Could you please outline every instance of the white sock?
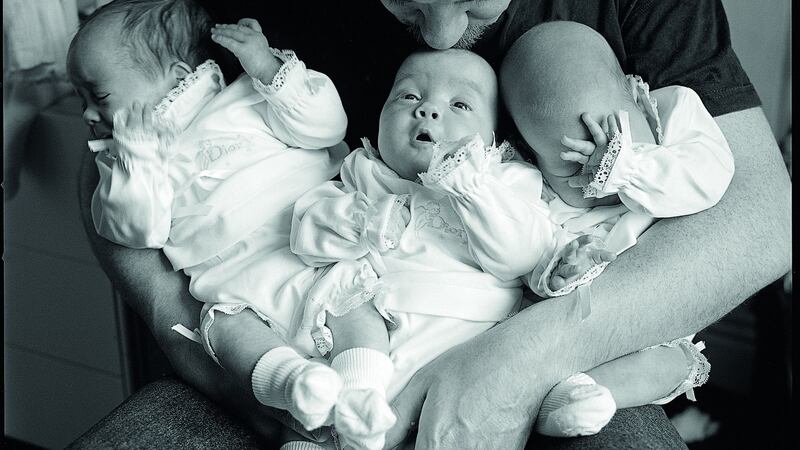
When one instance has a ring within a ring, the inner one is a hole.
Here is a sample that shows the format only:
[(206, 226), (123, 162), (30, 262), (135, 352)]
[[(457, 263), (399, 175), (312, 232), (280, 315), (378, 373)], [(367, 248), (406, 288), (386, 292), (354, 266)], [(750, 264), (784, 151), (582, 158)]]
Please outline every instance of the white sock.
[(596, 434), (608, 423), (616, 411), (616, 404), (609, 390), (603, 386), (597, 384), (588, 374), (578, 373), (567, 378), (552, 388), (545, 398), (540, 409), (535, 428), (538, 433), (549, 436), (562, 437), (582, 436)]
[(251, 383), (254, 395), (259, 402), (265, 405), (289, 411), (307, 430), (317, 429), (328, 422), (342, 386), (341, 380), (338, 374), (326, 365), (306, 360), (290, 347), (278, 347), (266, 353), (260, 358), (253, 371)]
[(393, 374), (393, 364), (388, 355), (373, 349), (363, 348), (347, 349), (335, 357), (330, 366), (343, 378), (343, 388), (336, 405), (335, 416), (335, 427), (343, 443), (357, 449), (382, 449), (385, 442), (385, 434), (394, 424), (396, 419), (386, 400), (386, 390)]

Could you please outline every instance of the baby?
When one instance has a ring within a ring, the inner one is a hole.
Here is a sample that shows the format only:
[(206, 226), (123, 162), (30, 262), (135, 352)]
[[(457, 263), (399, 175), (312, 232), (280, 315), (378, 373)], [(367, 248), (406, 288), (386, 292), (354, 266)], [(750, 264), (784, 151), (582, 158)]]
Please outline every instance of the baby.
[[(501, 71), (503, 93), (525, 141), (532, 149), (546, 182), (545, 193), (552, 219), (570, 233), (601, 238), (608, 250), (618, 254), (634, 245), (639, 237), (657, 218), (689, 215), (713, 207), (723, 195), (734, 173), (733, 157), (724, 136), (694, 90), (674, 85), (650, 92), (647, 84), (638, 77), (625, 75), (608, 43), (597, 32), (581, 24), (560, 22), (571, 28), (569, 36), (554, 42), (547, 30), (554, 24), (540, 24), (521, 37), (509, 51)], [(543, 403), (536, 426), (539, 433), (555, 436), (594, 435), (611, 417), (616, 408), (665, 403), (685, 392), (693, 400), (692, 389), (706, 382), (711, 367), (701, 353), (703, 343), (692, 344), (693, 335), (635, 353), (573, 376), (554, 387)], [(584, 306), (588, 308), (589, 284), (585, 284), (601, 272), (606, 263), (598, 264), (573, 282), (556, 283), (561, 287), (552, 290), (546, 281), (562, 271), (574, 275), (575, 270), (561, 268), (558, 256), (544, 270), (540, 266), (528, 279), (532, 289), (543, 296), (565, 295), (577, 287)], [(522, 69), (529, 76), (524, 84), (513, 81), (520, 78), (508, 76), (509, 62), (529, 61)], [(524, 105), (510, 100), (520, 95), (534, 101)], [(560, 255), (568, 260), (576, 253), (574, 245)], [(536, 54), (520, 58), (525, 46)]]
[[(344, 385), (333, 419), (342, 442), (357, 448), (381, 448), (384, 428), (393, 421), (384, 403), (400, 391), (415, 371), (450, 347), (462, 343), (516, 311), (522, 280), (541, 296), (566, 295), (578, 287), (582, 316), (588, 313), (588, 284), (616, 255), (632, 245), (655, 217), (690, 214), (713, 206), (723, 194), (732, 175), (732, 156), (721, 133), (692, 90), (672, 87), (653, 94), (663, 103), (660, 117), (643, 81), (625, 77), (610, 50), (606, 53), (595, 52), (582, 56), (590, 73), (574, 73), (575, 77), (592, 75), (600, 91), (619, 101), (618, 105), (590, 90), (575, 89), (579, 111), (601, 111), (610, 140), (590, 112), (582, 117), (594, 140), (562, 138), (557, 105), (537, 116), (543, 138), (558, 136), (553, 146), (535, 146), (543, 171), (516, 159), (507, 145), (494, 145), (497, 105), (496, 82), (491, 68), (473, 53), (455, 50), (412, 54), (402, 65), (381, 115), (377, 151), (367, 142), (346, 158), (341, 171), (342, 182), (330, 182), (309, 192), (295, 204), (291, 249), (310, 265), (320, 266), (338, 261), (368, 261), (371, 269), (355, 284), (349, 276), (337, 286), (332, 275), (318, 295), (310, 296), (306, 311), (321, 352), (331, 352), (332, 367), (342, 373)], [(619, 407), (665, 402), (706, 382), (710, 366), (689, 337), (643, 350), (564, 380), (547, 395), (537, 420), (536, 431), (553, 436), (572, 436), (598, 433)], [(605, 192), (623, 183), (599, 168), (621, 167), (631, 148), (644, 155), (628, 165), (628, 173), (638, 168), (642, 180), (628, 181), (618, 197)], [(531, 89), (559, 77), (550, 75), (525, 86), (508, 86), (507, 96), (517, 89)], [(348, 401), (350, 391), (359, 392), (359, 402)], [(341, 371), (343, 362), (360, 370)], [(643, 171), (654, 164), (662, 170)]]
[[(551, 221), (546, 203), (542, 199), (543, 177), (535, 167), (518, 159), (508, 144), (494, 145), (499, 92), (494, 71), (481, 57), (463, 50), (415, 52), (402, 63), (380, 117), (377, 151), (368, 141), (344, 160), (340, 182), (330, 182), (308, 192), (295, 204), (291, 249), (309, 265), (321, 267), (333, 262), (364, 261), (368, 263), (360, 277), (345, 276), (337, 283), (336, 265), (310, 294), (305, 315), (322, 354), (330, 353), (331, 365), (343, 378), (343, 388), (334, 412), (335, 428), (343, 444), (356, 448), (383, 448), (385, 432), (395, 420), (386, 402), (398, 394), (416, 371), (451, 347), (461, 344), (517, 311), (522, 296), (522, 280), (538, 263), (543, 265), (572, 237)], [(594, 263), (614, 259), (599, 246), (582, 245), (573, 265), (588, 270)], [(572, 282), (577, 276), (568, 274), (563, 281)]]
[[(308, 290), (323, 273), (306, 265), (290, 252), (289, 239), (293, 203), (307, 190), (335, 176), (348, 149), (340, 144), (348, 123), (336, 90), (327, 76), (306, 68), (293, 52), (271, 49), (256, 20), (244, 19), (235, 25), (212, 25), (206, 12), (190, 0), (117, 0), (101, 8), (86, 20), (69, 47), (68, 65), (70, 78), (84, 102), (83, 117), (98, 139), (90, 142), (101, 177), (92, 200), (92, 214), (97, 233), (126, 247), (162, 249), (175, 270), (183, 270), (190, 278), (189, 293), (205, 304), (199, 333), (178, 325), (173, 329), (202, 344), (211, 356), (243, 353), (245, 348), (212, 348), (208, 338), (215, 312), (233, 315), (250, 308), (267, 323), (265, 338), (259, 345), (264, 356), (255, 369), (240, 358), (228, 357), (225, 361), (240, 362), (225, 368), (250, 383), (257, 399), (266, 405), (289, 411), (307, 429), (317, 429), (327, 420), (342, 384), (334, 371), (287, 344), (299, 327)], [(227, 86), (218, 65), (208, 57), (214, 42), (235, 53), (246, 73)]]

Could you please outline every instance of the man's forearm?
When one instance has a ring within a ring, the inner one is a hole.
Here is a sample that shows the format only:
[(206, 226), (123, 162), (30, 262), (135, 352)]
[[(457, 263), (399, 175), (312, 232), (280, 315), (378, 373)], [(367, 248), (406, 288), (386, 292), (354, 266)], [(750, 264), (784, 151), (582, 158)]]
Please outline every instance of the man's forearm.
[(566, 298), (547, 300), (524, 311), (506, 325), (518, 327), (520, 332), (531, 326), (525, 322), (540, 323), (544, 314), (562, 325), (549, 329), (557, 334), (551, 342), (563, 342), (564, 361), (575, 365), (574, 370), (584, 370), (644, 347), (696, 332), (723, 316), (751, 295), (788, 271), (791, 264), (791, 234), (790, 181), (763, 113), (759, 108), (730, 114), (717, 118), (734, 154), (736, 167), (734, 178), (723, 199), (713, 208), (695, 215), (659, 221), (641, 237), (638, 244), (621, 255), (591, 286), (592, 314), (582, 322), (558, 310), (552, 310), (547, 303), (572, 301)]

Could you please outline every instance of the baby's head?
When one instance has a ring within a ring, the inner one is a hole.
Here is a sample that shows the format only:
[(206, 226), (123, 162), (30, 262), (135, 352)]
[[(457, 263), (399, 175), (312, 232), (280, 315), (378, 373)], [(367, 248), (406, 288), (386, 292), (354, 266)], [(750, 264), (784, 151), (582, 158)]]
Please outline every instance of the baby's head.
[(561, 160), (560, 153), (568, 149), (560, 143), (563, 136), (590, 140), (590, 134), (579, 117), (585, 112), (600, 124), (604, 117), (623, 109), (629, 113), (634, 139), (651, 140), (646, 135), (650, 133), (646, 118), (635, 105), (627, 79), (612, 50), (602, 35), (584, 25), (572, 22), (548, 22), (534, 27), (517, 40), (507, 54), (500, 72), (501, 84), (505, 101), (520, 133), (535, 153), (537, 164), (553, 187), (567, 183), (552, 183), (554, 177), (569, 177), (582, 168), (577, 162)]
[(113, 115), (117, 110), (128, 107), (135, 101), (145, 104), (155, 105), (187, 75), (210, 56), (210, 30), (212, 23), (208, 14), (192, 0), (116, 0), (99, 9), (86, 20), (71, 42), (68, 54), (68, 71), (70, 79), (84, 102), (84, 119), (100, 138), (111, 133)]
[(403, 63), (399, 69), (389, 96), (381, 112), (378, 139), (378, 145), (383, 161), (403, 178), (413, 180), (419, 173), (427, 171), (431, 158), (434, 142), (453, 141), (478, 133), (487, 145), (492, 143), (498, 115), (498, 88), (495, 73), (489, 64), (479, 56), (466, 50), (446, 50), (442, 51), (423, 51), (412, 54)]

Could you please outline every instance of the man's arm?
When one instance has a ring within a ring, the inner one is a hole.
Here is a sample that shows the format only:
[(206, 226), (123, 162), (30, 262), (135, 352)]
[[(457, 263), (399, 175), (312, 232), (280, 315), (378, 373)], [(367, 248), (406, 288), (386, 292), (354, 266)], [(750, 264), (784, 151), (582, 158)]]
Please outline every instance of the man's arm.
[[(160, 250), (135, 250), (114, 244), (97, 235), (93, 226), (90, 207), (93, 191), (99, 179), (93, 156), (87, 152), (82, 164), (79, 180), (79, 197), (82, 219), (92, 248), (102, 267), (122, 297), (146, 323), (178, 375), (201, 392), (237, 414), (262, 435), (272, 438), (279, 436), (279, 423), (275, 418), (277, 411), (259, 404), (246, 384), (218, 366), (206, 355), (201, 346), (172, 331), (171, 326), (180, 323), (191, 329), (198, 326), (202, 304), (192, 298), (188, 291), (188, 279), (181, 273), (173, 271), (169, 262)], [(254, 327), (263, 327), (259, 321), (253, 321)]]
[(417, 442), (424, 448), (523, 448), (543, 396), (560, 379), (637, 350), (695, 332), (711, 324), (759, 290), (791, 269), (791, 184), (767, 122), (760, 107), (718, 116), (717, 121), (727, 139), (735, 159), (736, 171), (727, 193), (715, 207), (691, 216), (660, 220), (641, 237), (638, 244), (618, 257), (592, 285), (593, 311), (583, 322), (574, 308), (574, 297), (563, 297), (539, 302), (478, 337), (446, 353), (418, 372), (403, 392), (393, 401), (398, 413), (398, 426), (386, 439), (390, 446), (402, 439), (410, 423), (421, 413)]

